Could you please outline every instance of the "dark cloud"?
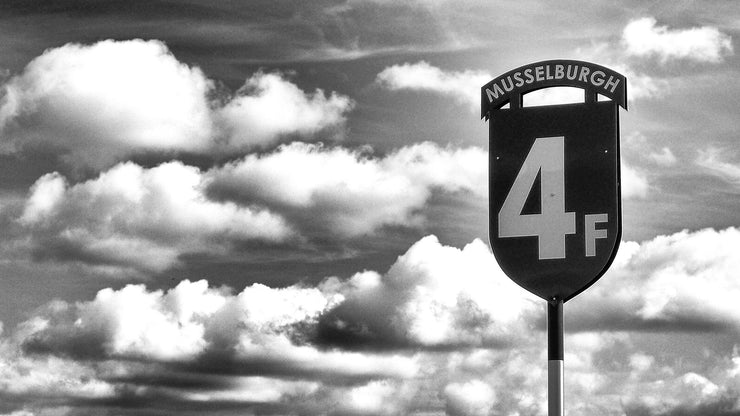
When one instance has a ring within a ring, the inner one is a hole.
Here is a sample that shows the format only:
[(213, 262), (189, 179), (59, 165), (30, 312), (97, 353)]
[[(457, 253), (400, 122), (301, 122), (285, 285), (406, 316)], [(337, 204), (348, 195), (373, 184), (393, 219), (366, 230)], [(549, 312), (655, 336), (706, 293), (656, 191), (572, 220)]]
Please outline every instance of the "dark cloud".
[(726, 396), (704, 403), (687, 406), (685, 405), (673, 407), (666, 409), (656, 409), (650, 406), (643, 404), (626, 404), (623, 409), (626, 416), (735, 416), (740, 415), (740, 410), (737, 410), (738, 398), (735, 394), (731, 396)]
[(130, 375), (105, 375), (101, 376), (101, 380), (114, 384), (125, 384), (138, 386), (172, 388), (183, 391), (190, 391), (224, 389), (228, 389), (236, 387), (236, 380), (227, 373), (219, 374), (209, 374), (202, 372), (184, 372), (173, 371), (175, 366), (170, 366), (163, 364), (149, 363), (145, 362), (140, 364), (132, 363), (132, 367), (138, 369)]
[(630, 314), (623, 308), (611, 311), (606, 307), (597, 311), (586, 313), (580, 308), (571, 314), (568, 320), (568, 331), (576, 332), (587, 331), (627, 331), (668, 333), (675, 332), (710, 333), (723, 332), (732, 332), (737, 330), (737, 322), (723, 317), (688, 315), (653, 319), (644, 319)]
[[(89, 360), (93, 359), (98, 360), (102, 360), (108, 358), (105, 346), (107, 339), (104, 334), (92, 332), (84, 332), (69, 327), (52, 332), (37, 333), (25, 340), (22, 346), (24, 352), (29, 354), (40, 355), (58, 355), (74, 359)], [(66, 336), (59, 335), (64, 333)]]
[[(428, 351), (447, 352), (467, 350), (474, 347), (500, 349), (510, 348), (517, 344), (514, 340), (492, 337), (471, 344), (470, 340), (460, 339), (452, 339), (429, 345), (424, 345), (413, 339), (403, 332), (394, 327), (394, 321), (398, 318), (391, 314), (383, 313), (379, 311), (371, 312), (361, 305), (352, 301), (347, 301), (322, 316), (317, 327), (315, 341), (320, 345), (358, 351), (385, 351), (404, 350), (413, 351), (422, 348)], [(489, 325), (491, 317), (473, 305), (467, 314), (454, 323), (459, 330), (469, 332), (477, 332)], [(403, 304), (404, 300), (398, 300), (399, 304)]]
[(110, 16), (125, 16), (147, 18), (226, 18), (231, 16), (227, 13), (217, 13), (218, 9), (205, 4), (201, 5), (194, 2), (180, 2), (176, 4), (170, 1), (140, 1), (106, 0), (102, 1), (84, 0), (80, 1), (64, 0), (52, 3), (34, 0), (10, 0), (2, 3), (0, 9), (11, 15), (60, 15), (72, 17)]
[[(202, 281), (195, 283), (185, 282), (167, 293), (145, 291), (142, 286), (129, 286), (119, 291), (101, 290), (93, 301), (71, 305), (61, 302), (53, 302), (37, 312), (37, 317), (20, 326), (20, 344), (23, 352), (34, 357), (54, 356), (86, 362), (118, 362), (132, 371), (126, 376), (107, 376), (116, 381), (124, 380), (175, 383), (179, 380), (186, 386), (192, 384), (192, 374), (203, 374), (206, 381), (210, 375), (240, 377), (255, 376), (302, 380), (317, 380), (325, 383), (356, 384), (378, 379), (403, 379), (415, 375), (416, 366), (411, 356), (354, 353), (335, 348), (318, 348), (312, 344), (318, 316), (337, 302), (336, 296), (322, 293), (315, 289), (295, 287), (275, 290), (257, 284), (236, 295), (231, 295), (223, 289), (207, 288)], [(148, 364), (163, 370), (167, 377), (155, 378)], [(274, 308), (273, 312), (261, 311), (268, 304)], [(135, 322), (145, 322), (148, 329), (136, 326)], [(210, 378), (218, 386), (222, 379)], [(41, 328), (36, 325), (39, 321), (45, 322)], [(202, 305), (187, 305), (191, 301)]]

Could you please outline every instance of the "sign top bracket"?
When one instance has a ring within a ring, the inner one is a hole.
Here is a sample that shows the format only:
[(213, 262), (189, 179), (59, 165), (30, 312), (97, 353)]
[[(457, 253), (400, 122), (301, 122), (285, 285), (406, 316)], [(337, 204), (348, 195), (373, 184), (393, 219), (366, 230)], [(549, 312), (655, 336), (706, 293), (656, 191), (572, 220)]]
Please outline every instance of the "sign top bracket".
[(623, 108), (627, 110), (627, 82), (625, 76), (605, 67), (588, 62), (573, 60), (549, 60), (528, 64), (512, 70), (492, 80), (481, 87), (481, 118), (488, 119), (492, 110), (500, 109), (509, 102), (513, 108), (520, 107), (522, 94), (549, 87), (577, 87), (592, 93), (604, 95)]

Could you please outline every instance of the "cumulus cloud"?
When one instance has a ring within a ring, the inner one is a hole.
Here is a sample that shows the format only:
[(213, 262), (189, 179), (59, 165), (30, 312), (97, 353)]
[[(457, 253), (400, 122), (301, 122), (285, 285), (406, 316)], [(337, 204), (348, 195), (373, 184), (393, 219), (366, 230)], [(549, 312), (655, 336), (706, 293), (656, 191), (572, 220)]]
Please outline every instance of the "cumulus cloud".
[(452, 96), (458, 103), (469, 105), (473, 110), (480, 107), (480, 88), (494, 77), (485, 72), (469, 70), (461, 71), (445, 71), (424, 61), (420, 61), (416, 63), (406, 63), (387, 67), (377, 75), (376, 82), (382, 86), (391, 90), (406, 90), (427, 91)]
[(409, 403), (412, 391), (405, 385), (397, 382), (386, 380), (382, 380), (351, 388), (341, 396), (337, 397), (343, 402), (338, 406), (337, 412), (341, 414), (358, 415), (397, 415), (405, 412)]
[[(501, 345), (514, 339), (527, 342), (522, 330), (533, 326), (532, 299), (501, 274), (486, 246), (479, 240), (461, 250), (444, 246), (432, 237), (422, 240), (401, 257), (382, 280), (376, 272), (361, 273), (345, 281), (331, 277), (315, 288), (295, 286), (275, 290), (255, 283), (234, 296), (229, 289), (209, 287), (207, 281), (183, 282), (169, 291), (148, 290), (142, 285), (129, 285), (117, 290), (104, 289), (92, 300), (72, 304), (57, 300), (38, 310), (33, 318), (23, 324), (16, 337), (27, 355), (80, 362), (88, 383), (93, 380), (106, 387), (108, 403), (143, 403), (155, 409), (167, 402), (173, 409), (208, 402), (212, 409), (243, 403), (251, 409), (300, 409), (307, 414), (321, 414), (329, 410), (342, 414), (401, 414), (426, 405), (419, 395), (441, 394), (450, 409), (476, 414), (496, 397), (492, 390), (479, 383), (464, 381), (436, 386), (429, 375), (445, 367), (435, 354), (421, 357), (418, 348), (435, 350), (444, 345)], [(328, 315), (333, 326), (341, 316), (351, 326), (361, 322), (349, 319), (345, 312), (332, 313), (350, 300), (352, 310), (361, 302), (368, 302), (358, 313), (385, 316), (406, 345), (386, 344), (386, 348), (416, 346), (405, 353), (362, 351), (329, 342), (321, 334), (322, 319)], [(524, 363), (513, 360), (508, 372)], [(461, 398), (466, 391), (477, 393), (475, 397)], [(381, 296), (391, 296), (383, 308)], [(73, 403), (62, 398), (55, 403)], [(441, 325), (436, 326), (432, 319), (440, 319)]]
[(656, 26), (657, 22), (655, 18), (645, 17), (628, 22), (623, 31), (622, 40), (628, 55), (640, 57), (656, 56), (663, 63), (676, 59), (683, 59), (699, 62), (716, 63), (720, 62), (727, 56), (733, 53), (732, 41), (730, 36), (719, 31), (716, 27), (708, 26), (695, 27), (687, 29), (670, 29), (666, 26)]
[[(662, 339), (652, 348), (652, 354), (645, 353), (643, 349), (647, 338), (635, 333), (613, 333), (593, 332), (568, 336), (565, 343), (578, 353), (566, 355), (566, 389), (570, 395), (589, 399), (570, 401), (570, 413), (582, 415), (596, 414), (657, 415), (680, 415), (691, 414), (700, 415), (721, 414), (731, 409), (736, 409), (740, 403), (738, 399), (737, 381), (732, 374), (733, 361), (737, 354), (723, 351), (709, 351), (711, 342), (706, 342), (705, 353), (699, 357), (692, 356), (680, 348), (672, 348), (673, 338)], [(620, 406), (607, 398), (619, 396)], [(698, 335), (688, 342), (698, 341), (704, 336)]]
[(623, 162), (620, 170), (622, 198), (626, 199), (637, 199), (646, 197), (650, 188), (648, 180), (644, 173), (641, 172)]
[(706, 229), (692, 232), (684, 231), (672, 235), (660, 236), (642, 243), (630, 242), (623, 243), (612, 267), (599, 282), (572, 302), (575, 317), (572, 321), (573, 329), (597, 329), (652, 330), (702, 332), (720, 330), (734, 332), (740, 329), (740, 317), (735, 301), (740, 294), (735, 275), (740, 263), (735, 248), (740, 242), (740, 230), (732, 227), (722, 230)]
[(48, 50), (30, 62), (22, 72), (5, 83), (0, 101), (0, 131), (5, 139), (0, 148), (5, 152), (41, 147), (59, 151), (74, 165), (104, 168), (127, 156), (149, 152), (175, 152), (214, 153), (252, 148), (276, 142), (285, 134), (295, 134), (308, 137), (322, 129), (340, 127), (353, 104), (349, 98), (335, 93), (327, 95), (320, 90), (307, 94), (280, 74), (259, 72), (253, 75), (235, 95), (221, 100), (212, 99), (217, 95), (214, 83), (198, 68), (179, 62), (162, 42), (138, 40), (120, 41), (106, 40), (90, 45), (70, 44)]
[(305, 341), (311, 336), (311, 328), (322, 314), (342, 301), (342, 295), (321, 292), (318, 288), (289, 287), (277, 290), (256, 283), (234, 296), (227, 288), (211, 288), (206, 281), (191, 282), (186, 280), (167, 292), (149, 291), (142, 285), (129, 285), (119, 290), (105, 289), (100, 291), (94, 300), (73, 305), (62, 302), (51, 303), (33, 320), (33, 327), (24, 337), (23, 345), (26, 351), (87, 359), (130, 359), (169, 364), (176, 368), (199, 372), (234, 374), (249, 376), (282, 375), (300, 375), (305, 378), (320, 379), (329, 377), (366, 378), (407, 378), (415, 375), (417, 366), (413, 359), (400, 355), (383, 356), (319, 349)]
[[(685, 346), (677, 345), (673, 338), (658, 338), (635, 332), (599, 332), (565, 334), (565, 389), (567, 396), (565, 407), (569, 414), (581, 416), (597, 414), (642, 416), (649, 415), (716, 414), (738, 407), (737, 379), (733, 371), (736, 367), (737, 353), (708, 351), (715, 348), (705, 335), (698, 335), (683, 342), (696, 342), (705, 347), (698, 357), (687, 354)], [(447, 414), (507, 414), (536, 415), (547, 413), (546, 353), (544, 337), (534, 337), (531, 342), (524, 342), (509, 350), (500, 351), (494, 350), (459, 351), (450, 355), (444, 368), (438, 368), (438, 376), (466, 380), (451, 383), (444, 388)], [(476, 398), (485, 397), (492, 393), (492, 399), (476, 401)], [(646, 346), (651, 349), (650, 355), (643, 350)]]
[[(648, 368), (630, 372), (630, 383), (625, 385), (623, 407), (626, 415), (657, 415), (674, 416), (689, 414), (699, 415), (732, 414), (740, 407), (740, 397), (738, 393), (738, 379), (732, 374), (733, 364), (727, 360), (707, 365), (698, 371), (676, 371), (680, 366)], [(737, 357), (734, 353), (732, 357), (733, 362)]]
[(69, 184), (66, 179), (57, 173), (48, 174), (38, 179), (31, 189), (18, 224), (29, 233), (32, 246), (37, 256), (62, 260), (78, 260), (95, 265), (109, 265), (141, 271), (161, 271), (176, 263), (179, 255), (189, 252), (217, 252), (230, 242), (251, 240), (267, 242), (280, 242), (292, 234), (292, 230), (281, 217), (263, 209), (239, 206), (231, 202), (214, 202), (205, 197), (203, 173), (198, 169), (175, 161), (149, 169), (127, 162), (116, 166), (93, 179), (75, 184)]
[(404, 382), (417, 376), (420, 370), (417, 355), (361, 353), (317, 346), (311, 342), (319, 317), (344, 300), (342, 295), (305, 287), (270, 288), (259, 284), (250, 285), (236, 295), (227, 287), (211, 287), (205, 279), (194, 283), (186, 280), (169, 290), (148, 290), (142, 285), (128, 285), (120, 289), (102, 289), (93, 300), (74, 303), (55, 301), (37, 310), (33, 317), (20, 325), (12, 336), (4, 338), (5, 353), (0, 361), (0, 397), (11, 403), (25, 403), (24, 398), (32, 397), (37, 405), (85, 406), (99, 400), (124, 406), (146, 406), (151, 409), (191, 409), (202, 404), (211, 410), (235, 408), (284, 412), (302, 410), (302, 414), (324, 414), (329, 411), (345, 414), (398, 414), (413, 396), (412, 387)]
[(90, 400), (114, 397), (115, 393), (113, 386), (95, 377), (94, 370), (83, 364), (68, 359), (52, 356), (38, 357), (26, 356), (5, 339), (0, 349), (3, 353), (3, 357), (0, 363), (0, 397), (4, 396), (6, 400), (10, 397), (45, 397), (49, 399)]
[[(292, 286), (280, 289), (254, 284), (235, 294), (228, 288), (211, 286), (205, 281), (184, 281), (170, 290), (149, 290), (140, 284), (100, 291), (94, 299), (73, 304), (58, 300), (44, 306), (10, 335), (4, 334), (0, 364), (0, 394), (9, 411), (22, 409), (30, 396), (38, 406), (83, 407), (98, 400), (123, 405), (173, 410), (204, 404), (211, 410), (236, 408), (257, 412), (317, 414), (412, 414), (416, 411), (446, 411), (450, 415), (507, 414), (534, 415), (546, 412), (546, 342), (542, 325), (545, 305), (504, 277), (484, 243), (476, 241), (460, 249), (443, 245), (432, 236), (415, 243), (386, 273), (363, 271), (347, 279), (328, 278), (316, 287)], [(625, 242), (610, 272), (589, 290), (566, 304), (566, 345), (566, 386), (570, 399), (566, 408), (574, 415), (607, 414), (649, 415), (712, 414), (712, 410), (737, 408), (740, 385), (740, 358), (731, 335), (728, 349), (714, 343), (706, 331), (736, 333), (740, 319), (735, 307), (738, 287), (733, 276), (739, 265), (732, 251), (740, 238), (740, 231), (733, 229), (684, 232), (639, 243)], [(654, 336), (655, 331), (685, 331), (693, 347), (680, 346), (674, 339)]]
[[(370, 271), (359, 273), (342, 283), (329, 280), (323, 284), (341, 293), (347, 300), (322, 317), (323, 342), (355, 348), (381, 348), (417, 346), (436, 348), (465, 345), (494, 347), (509, 345), (538, 324), (539, 310), (536, 301), (511, 282), (498, 267), (486, 246), (478, 240), (461, 249), (443, 246), (433, 237), (426, 237), (415, 244), (383, 275)], [(640, 243), (623, 241), (614, 264), (598, 283), (567, 305), (574, 317), (569, 323), (571, 330), (635, 330), (704, 332), (720, 330), (733, 332), (740, 329), (740, 318), (734, 301), (739, 295), (733, 272), (740, 267), (734, 248), (740, 243), (740, 232), (735, 227), (719, 231), (709, 229), (692, 232), (686, 231)]]
[[(509, 280), (498, 267), (492, 254), (482, 242), (476, 241), (460, 249), (443, 245), (430, 235), (416, 243), (383, 275), (370, 271), (359, 273), (342, 283), (329, 279), (323, 285), (342, 294), (346, 300), (321, 318), (327, 341), (366, 348), (382, 341), (386, 345), (421, 345), (431, 348), (440, 348), (446, 345), (484, 346), (493, 347), (510, 344), (539, 323), (540, 303)], [(700, 332), (721, 330), (732, 334), (740, 328), (740, 315), (735, 306), (739, 288), (734, 276), (740, 265), (735, 249), (740, 243), (740, 230), (732, 227), (722, 230), (684, 231), (643, 242), (623, 242), (612, 266), (605, 276), (591, 288), (566, 305), (572, 313), (568, 326), (575, 331), (609, 330), (614, 331), (671, 331)]]
[[(2, 402), (1, 408), (14, 410), (13, 415), (59, 415), (100, 406), (127, 407), (155, 409), (174, 412), (202, 408), (204, 404), (212, 409), (248, 408), (253, 406), (274, 407), (285, 402), (295, 402), (318, 391), (320, 384), (309, 380), (285, 380), (267, 377), (227, 377), (204, 374), (176, 379), (175, 384), (158, 384), (163, 378), (147, 377), (152, 365), (143, 366), (134, 361), (109, 361), (94, 363), (50, 355), (26, 354), (9, 342), (3, 345), (3, 357), (0, 361), (0, 395)], [(141, 372), (146, 377), (126, 378), (121, 374)], [(158, 375), (167, 374), (167, 369), (155, 366)]]
[(697, 411), (701, 404), (713, 402), (720, 398), (720, 388), (705, 377), (696, 373), (689, 372), (678, 377), (668, 380), (667, 386), (663, 383), (655, 383), (646, 390), (644, 384), (639, 396), (635, 395), (634, 399), (626, 406), (634, 412), (640, 408), (649, 409), (651, 414), (665, 414), (682, 408), (687, 410), (692, 408)]
[(29, 63), (22, 74), (12, 78), (4, 87), (4, 95), (0, 109), (0, 128), (11, 139), (5, 146), (47, 145), (85, 152), (74, 156), (95, 159), (139, 148), (157, 150), (178, 149), (194, 151), (207, 147), (211, 128), (210, 111), (206, 96), (212, 85), (199, 68), (192, 68), (177, 61), (162, 42), (134, 40), (123, 42), (105, 41), (89, 46), (70, 44), (49, 50)]
[[(504, 275), (486, 245), (479, 239), (461, 249), (442, 245), (433, 235), (416, 242), (384, 275), (374, 271), (359, 272), (346, 280), (329, 277), (316, 288), (290, 287), (282, 290), (253, 284), (234, 298), (226, 289), (209, 288), (207, 282), (183, 282), (169, 292), (147, 291), (143, 285), (130, 285), (118, 290), (101, 290), (93, 301), (75, 305), (53, 302), (35, 323), (39, 329), (26, 339), (26, 347), (34, 351), (59, 351), (68, 355), (140, 358), (164, 361), (189, 361), (214, 353), (232, 352), (239, 359), (270, 362), (278, 357), (296, 371), (304, 364), (322, 362), (326, 369), (343, 368), (346, 374), (379, 372), (400, 377), (414, 375), (415, 365), (396, 356), (379, 362), (356, 353), (319, 352), (309, 345), (295, 344), (295, 340), (315, 339), (318, 344), (333, 347), (386, 350), (414, 348), (447, 349), (463, 346), (505, 348), (536, 327), (542, 311), (533, 295), (529, 295)], [(315, 333), (304, 323), (315, 324)]]
[(374, 157), (362, 151), (295, 142), (263, 155), (251, 155), (209, 172), (209, 192), (219, 198), (247, 203), (263, 204), (281, 213), (310, 233), (319, 231), (351, 236), (369, 233), (384, 225), (412, 225), (420, 222), (419, 212), (435, 188), (450, 192), (466, 191), (483, 198), (487, 192), (487, 154), (481, 149), (472, 147), (463, 149), (445, 148), (427, 142), (401, 148), (383, 157)]
[(494, 391), (487, 384), (477, 380), (473, 380), (463, 383), (452, 383), (446, 386), (444, 392), (447, 400), (446, 409), (447, 414), (451, 416), (485, 416), (489, 414), (492, 408), (495, 397)]
[(328, 127), (341, 125), (345, 119), (345, 113), (353, 107), (353, 102), (348, 97), (335, 93), (327, 95), (320, 89), (311, 94), (306, 93), (277, 73), (266, 74), (260, 72), (248, 79), (245, 84), (227, 104), (216, 111), (216, 117), (227, 134), (229, 146), (239, 148), (247, 148), (256, 144), (262, 145), (271, 143), (283, 135), (291, 134), (312, 135)]
[[(355, 349), (386, 349), (417, 347), (447, 349), (463, 346), (505, 347), (518, 340), (521, 335), (538, 324), (539, 314), (534, 297), (527, 294), (505, 277), (485, 244), (476, 241), (461, 249), (445, 246), (431, 236), (418, 241), (385, 273), (370, 271), (360, 272), (345, 281), (335, 278), (328, 279), (319, 287), (322, 293), (342, 296), (345, 300), (321, 316), (318, 332), (319, 343)], [(739, 296), (732, 272), (740, 267), (733, 249), (740, 243), (740, 231), (732, 227), (719, 231), (709, 229), (692, 232), (686, 231), (640, 243), (623, 242), (616, 260), (607, 274), (593, 287), (572, 302), (576, 317), (570, 325), (573, 330), (655, 330), (699, 332), (712, 330), (737, 331), (740, 320), (734, 300)], [(200, 351), (199, 346), (177, 354)], [(168, 345), (163, 341), (152, 345)], [(153, 333), (167, 333), (158, 329)]]
[(121, 163), (89, 180), (73, 184), (57, 172), (44, 175), (32, 186), (15, 223), (18, 232), (29, 236), (23, 240), (37, 258), (81, 263), (107, 273), (119, 271), (149, 273), (162, 271), (177, 264), (181, 255), (194, 253), (227, 254), (239, 243), (302, 245), (330, 237), (349, 238), (374, 233), (386, 226), (415, 227), (423, 224), (425, 205), (434, 192), (464, 192), (483, 198), (487, 191), (487, 155), (482, 149), (441, 147), (431, 143), (422, 143), (401, 148), (381, 157), (364, 151), (295, 142), (268, 153), (251, 155), (206, 171), (178, 162), (169, 162), (148, 169), (131, 162)]
[[(526, 341), (519, 342), (510, 349), (486, 349), (460, 350), (450, 353), (444, 365), (437, 369), (439, 377), (456, 381), (440, 386), (447, 415), (516, 414), (533, 416), (547, 413), (547, 362), (545, 337), (539, 332), (530, 332)], [(569, 397), (573, 398), (574, 390), (568, 389)], [(568, 406), (569, 413), (577, 414)]]
[(479, 239), (461, 249), (442, 245), (436, 237), (428, 236), (416, 243), (383, 275), (370, 271), (359, 273), (344, 283), (329, 278), (323, 287), (341, 292), (347, 300), (322, 318), (321, 339), (328, 344), (343, 345), (352, 348), (374, 348), (378, 349), (421, 346), (433, 349), (440, 349), (469, 346), (503, 347), (512, 343), (534, 326), (539, 310), (535, 305), (534, 296), (526, 293), (503, 274), (486, 245)]

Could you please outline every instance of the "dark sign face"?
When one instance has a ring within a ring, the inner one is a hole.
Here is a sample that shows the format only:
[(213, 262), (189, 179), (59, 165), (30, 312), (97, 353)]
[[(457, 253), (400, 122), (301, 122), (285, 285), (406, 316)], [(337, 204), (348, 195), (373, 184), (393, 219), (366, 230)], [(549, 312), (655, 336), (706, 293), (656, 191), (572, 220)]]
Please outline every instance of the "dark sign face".
[(605, 272), (616, 254), (621, 234), (621, 220), (618, 125), (618, 102), (592, 100), (583, 103), (522, 108), (515, 104), (506, 109), (492, 108), (487, 111), (490, 121), (489, 191), (490, 195), (490, 242), (497, 261), (508, 276), (525, 289), (545, 299), (568, 300), (587, 288)]

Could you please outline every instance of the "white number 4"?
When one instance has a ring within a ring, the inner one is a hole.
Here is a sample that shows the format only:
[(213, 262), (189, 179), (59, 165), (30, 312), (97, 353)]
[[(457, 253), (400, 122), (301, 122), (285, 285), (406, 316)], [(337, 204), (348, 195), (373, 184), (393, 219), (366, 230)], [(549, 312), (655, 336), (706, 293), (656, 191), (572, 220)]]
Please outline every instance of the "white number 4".
[[(564, 157), (564, 136), (537, 138), (529, 152), (506, 198), (498, 215), (499, 238), (537, 236), (539, 245), (539, 259), (558, 259), (565, 258), (565, 235), (576, 233), (575, 212), (565, 212)], [(528, 196), (540, 171), (541, 183), (541, 214), (521, 214)]]
[[(576, 233), (575, 212), (565, 212), (565, 173), (564, 136), (537, 138), (529, 152), (498, 214), (498, 232), (500, 238), (538, 236), (538, 259), (561, 259), (566, 257), (565, 242), (565, 235)], [(585, 214), (585, 257), (595, 256), (595, 239), (607, 238), (607, 230), (595, 229), (596, 223), (608, 222), (608, 214)], [(540, 190), (541, 214), (521, 214), (529, 194), (539, 173), (541, 185)]]
[[(529, 152), (498, 214), (498, 232), (500, 238), (538, 236), (539, 259), (565, 259), (565, 235), (576, 233), (575, 212), (565, 212), (564, 157), (564, 136), (537, 138)], [(541, 214), (521, 214), (528, 196), (536, 180), (538, 173), (540, 173), (541, 183), (540, 190)]]

